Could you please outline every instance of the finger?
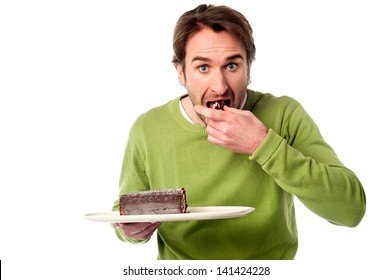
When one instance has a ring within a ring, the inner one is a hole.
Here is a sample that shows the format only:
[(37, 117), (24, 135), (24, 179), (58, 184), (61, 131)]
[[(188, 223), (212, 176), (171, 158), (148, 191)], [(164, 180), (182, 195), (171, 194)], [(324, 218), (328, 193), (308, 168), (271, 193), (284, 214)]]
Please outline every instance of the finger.
[(162, 223), (158, 222), (160, 223), (125, 223), (122, 228), (122, 230), (125, 235), (138, 240), (144, 240), (150, 237), (153, 233), (160, 225)]
[(207, 107), (199, 105), (195, 105), (194, 108), (194, 109), (197, 113), (206, 117), (208, 117), (209, 114), (208, 109)]
[(208, 140), (211, 139), (210, 137), (216, 138), (221, 140), (225, 140), (226, 138), (226, 134), (225, 136), (226, 130), (225, 126), (221, 125), (218, 125), (222, 123), (210, 121), (207, 126), (206, 129), (206, 133), (209, 135)]
[(152, 234), (155, 230), (157, 230), (161, 224), (161, 222), (157, 222), (159, 223), (154, 223), (150, 225), (147, 229), (148, 232), (149, 230)]
[(112, 223), (113, 227), (117, 229), (122, 227), (124, 224), (122, 223), (113, 223), (113, 225)]
[(208, 120), (212, 119), (213, 120), (223, 120), (222, 113), (225, 111), (213, 109), (204, 106), (198, 105), (196, 105), (194, 108), (195, 111), (199, 114), (203, 116)]
[(138, 233), (133, 235), (133, 238), (140, 240), (145, 240), (151, 237), (155, 231), (160, 225), (162, 223), (153, 223), (147, 227), (143, 230)]
[(151, 225), (151, 223), (141, 222), (139, 223), (125, 223), (122, 228), (126, 234), (131, 235), (137, 234), (144, 231), (147, 228)]
[(208, 139), (207, 139), (209, 143), (220, 146), (225, 147), (225, 145), (224, 141), (223, 141), (220, 139), (210, 134), (208, 135)]
[(227, 112), (238, 114), (244, 114), (248, 111), (246, 110), (239, 109), (232, 107), (224, 106), (223, 109), (226, 113)]
[(224, 104), (223, 110), (227, 112), (237, 113), (241, 111), (242, 111), (242, 110), (234, 108), (235, 107), (229, 107), (225, 105)]

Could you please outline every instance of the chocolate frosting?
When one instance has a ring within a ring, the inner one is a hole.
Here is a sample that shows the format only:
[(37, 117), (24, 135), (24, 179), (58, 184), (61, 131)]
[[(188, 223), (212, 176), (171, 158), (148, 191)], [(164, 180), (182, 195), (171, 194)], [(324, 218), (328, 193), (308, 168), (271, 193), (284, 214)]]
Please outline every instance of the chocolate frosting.
[(173, 189), (153, 190), (138, 192), (134, 192), (122, 195), (121, 195), (120, 199), (119, 208), (121, 216), (122, 215), (155, 214), (165, 214), (186, 213), (187, 208), (185, 188), (180, 188), (178, 189)]

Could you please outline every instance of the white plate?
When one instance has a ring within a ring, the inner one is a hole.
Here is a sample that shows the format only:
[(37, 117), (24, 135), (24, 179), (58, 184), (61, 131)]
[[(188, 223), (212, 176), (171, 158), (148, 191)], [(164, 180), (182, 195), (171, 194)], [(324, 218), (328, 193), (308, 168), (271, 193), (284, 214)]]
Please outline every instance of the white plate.
[(157, 214), (135, 215), (120, 215), (118, 211), (93, 213), (85, 214), (85, 218), (92, 221), (103, 222), (117, 223), (132, 222), (153, 222), (176, 221), (201, 220), (223, 219), (240, 217), (248, 214), (255, 209), (251, 207), (235, 206), (211, 206), (209, 207), (188, 207), (189, 213), (171, 214)]

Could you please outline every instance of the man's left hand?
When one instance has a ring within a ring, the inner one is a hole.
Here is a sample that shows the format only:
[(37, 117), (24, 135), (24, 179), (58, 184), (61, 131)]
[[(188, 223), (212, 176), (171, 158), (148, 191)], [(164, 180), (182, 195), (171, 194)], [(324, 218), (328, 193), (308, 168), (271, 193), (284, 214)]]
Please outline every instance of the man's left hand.
[(255, 117), (251, 111), (237, 109), (224, 106), (223, 110), (217, 110), (205, 107), (206, 106), (197, 105), (193, 108), (197, 113), (203, 116), (206, 124), (206, 130), (208, 134), (208, 142), (227, 148), (235, 152), (245, 154), (253, 154), (257, 148), (262, 142), (268, 133), (268, 129), (266, 127), (259, 119)]

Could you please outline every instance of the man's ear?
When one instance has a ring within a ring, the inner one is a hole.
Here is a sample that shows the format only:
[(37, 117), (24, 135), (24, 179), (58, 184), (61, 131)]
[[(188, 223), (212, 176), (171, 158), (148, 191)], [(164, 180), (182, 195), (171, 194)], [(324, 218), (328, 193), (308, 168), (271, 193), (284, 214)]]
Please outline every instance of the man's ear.
[(247, 84), (248, 86), (251, 82), (251, 63), (249, 63), (247, 71)]
[(177, 64), (176, 67), (177, 72), (178, 76), (178, 80), (180, 84), (181, 85), (185, 87), (186, 85), (185, 78), (185, 74), (183, 70), (183, 66), (181, 64)]

